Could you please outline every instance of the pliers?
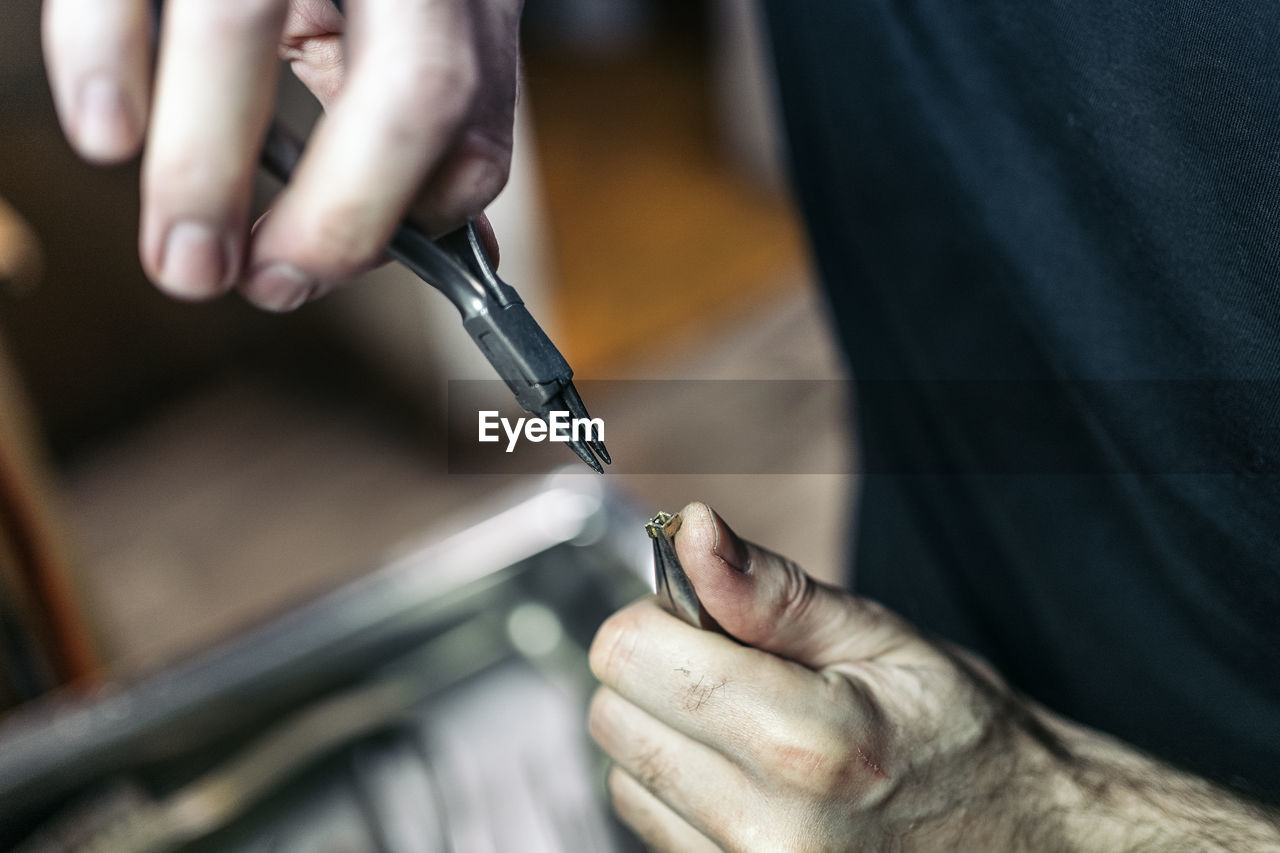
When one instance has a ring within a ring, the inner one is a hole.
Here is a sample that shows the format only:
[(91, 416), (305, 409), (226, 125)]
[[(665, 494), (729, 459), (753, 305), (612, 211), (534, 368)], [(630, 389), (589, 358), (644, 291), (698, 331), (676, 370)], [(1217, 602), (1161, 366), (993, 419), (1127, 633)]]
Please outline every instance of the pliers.
[(659, 606), (691, 626), (720, 633), (724, 631), (707, 611), (700, 600), (675, 551), (675, 538), (681, 526), (681, 515), (660, 511), (644, 526), (653, 544), (655, 591)]
[[(573, 370), (524, 305), (516, 290), (498, 278), (472, 222), (434, 242), (407, 220), (398, 226), (387, 252), (432, 287), (443, 293), (461, 314), (463, 326), (526, 411), (546, 421), (553, 412), (568, 412), (573, 419), (589, 419), (588, 412), (572, 381)], [(261, 157), (263, 167), (283, 183), (288, 181), (302, 153), (302, 143), (276, 121), (268, 133)], [(600, 474), (611, 459), (602, 439), (578, 438), (566, 443), (581, 460)]]
[[(590, 419), (586, 409), (572, 381), (572, 369), (528, 311), (516, 291), (497, 277), (472, 222), (434, 242), (407, 220), (398, 226), (387, 252), (430, 285), (443, 293), (460, 312), (466, 330), (526, 411), (546, 421), (553, 412), (568, 412), (573, 419)], [(278, 121), (272, 122), (259, 160), (265, 170), (287, 184), (301, 156), (303, 144)], [(581, 460), (600, 474), (611, 459), (602, 439), (576, 438), (566, 443)], [(164, 0), (153, 0), (153, 35), (157, 42)], [(344, 6), (340, 0), (331, 0), (340, 12)]]

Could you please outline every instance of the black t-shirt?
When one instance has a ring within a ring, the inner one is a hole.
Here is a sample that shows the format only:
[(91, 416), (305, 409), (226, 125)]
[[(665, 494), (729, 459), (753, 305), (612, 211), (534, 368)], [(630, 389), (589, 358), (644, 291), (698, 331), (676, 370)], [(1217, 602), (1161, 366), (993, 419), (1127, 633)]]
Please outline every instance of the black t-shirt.
[(866, 478), (859, 511), (854, 584), (923, 627), (983, 652), (1017, 686), (1053, 708), (1198, 772), (1268, 799), (1280, 799), (1280, 6), (1260, 0), (1154, 3), (1002, 0), (776, 0), (767, 5), (796, 184), (835, 321), (857, 379)]

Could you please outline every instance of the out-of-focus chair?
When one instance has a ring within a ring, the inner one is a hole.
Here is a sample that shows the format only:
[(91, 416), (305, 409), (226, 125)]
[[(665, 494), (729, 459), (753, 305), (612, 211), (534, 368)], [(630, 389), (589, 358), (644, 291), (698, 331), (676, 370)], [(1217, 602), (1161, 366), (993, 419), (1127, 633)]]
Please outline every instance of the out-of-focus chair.
[[(29, 699), (60, 683), (90, 680), (95, 670), (94, 654), (69, 578), (67, 549), (53, 495), (52, 479), (20, 380), (0, 338), (0, 709)], [(0, 198), (0, 284), (23, 291), (35, 287), (42, 268), (41, 248), (33, 231), (9, 204)]]

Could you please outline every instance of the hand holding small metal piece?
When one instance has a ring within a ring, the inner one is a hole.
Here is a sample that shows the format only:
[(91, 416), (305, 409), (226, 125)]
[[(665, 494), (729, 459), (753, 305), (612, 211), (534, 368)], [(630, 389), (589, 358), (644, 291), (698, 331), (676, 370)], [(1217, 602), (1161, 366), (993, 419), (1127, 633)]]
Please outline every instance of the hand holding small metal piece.
[(695, 627), (722, 633), (722, 629), (703, 607), (675, 551), (674, 539), (681, 525), (680, 515), (660, 511), (644, 526), (653, 543), (656, 596), (660, 605), (663, 609)]

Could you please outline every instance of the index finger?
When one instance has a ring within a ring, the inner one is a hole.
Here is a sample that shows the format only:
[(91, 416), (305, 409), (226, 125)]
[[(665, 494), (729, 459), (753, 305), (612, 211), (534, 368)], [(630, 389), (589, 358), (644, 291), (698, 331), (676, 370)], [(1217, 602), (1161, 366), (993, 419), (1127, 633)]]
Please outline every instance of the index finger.
[(667, 725), (741, 763), (759, 763), (763, 749), (812, 740), (814, 727), (827, 727), (837, 708), (845, 721), (858, 704), (850, 701), (855, 688), (847, 678), (815, 672), (801, 665), (740, 644), (722, 635), (694, 628), (663, 611), (651, 596), (614, 614), (600, 628), (590, 649), (590, 668), (601, 682)]
[(147, 0), (45, 0), (42, 12), (43, 51), (58, 117), (71, 144), (81, 156), (98, 163), (114, 163), (131, 157), (140, 147), (147, 119), (151, 55), (151, 16)]
[(288, 308), (363, 270), (377, 260), (422, 183), (452, 143), (471, 106), (478, 81), (468, 4), (459, 0), (415, 0), (394, 4), (366, 0), (348, 3), (348, 70), (342, 89), (313, 134), (294, 175), (252, 240), (250, 277), (240, 287), (245, 296), (262, 307)]

